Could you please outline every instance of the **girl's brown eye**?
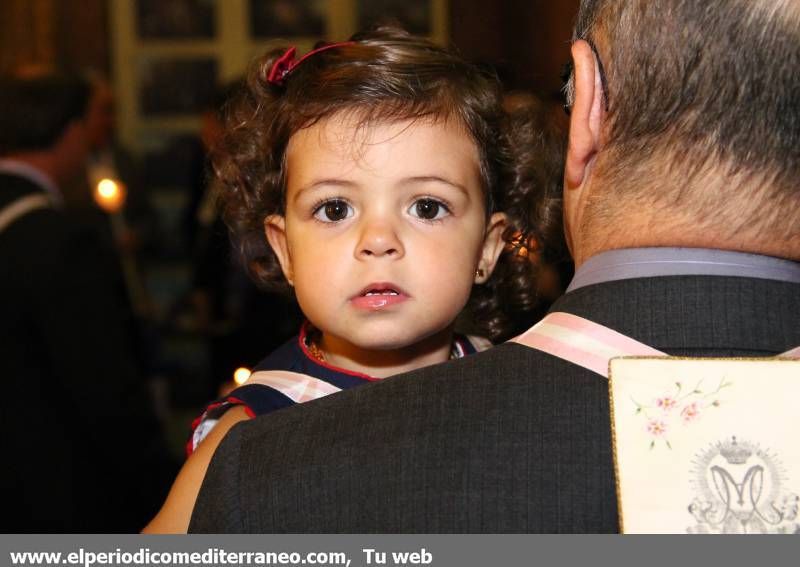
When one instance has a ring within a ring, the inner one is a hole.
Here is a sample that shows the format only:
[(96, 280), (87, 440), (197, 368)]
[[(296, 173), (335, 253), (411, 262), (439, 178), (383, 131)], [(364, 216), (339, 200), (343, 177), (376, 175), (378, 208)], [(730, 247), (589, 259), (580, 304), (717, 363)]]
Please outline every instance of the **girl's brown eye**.
[(314, 211), (314, 218), (323, 222), (338, 222), (344, 220), (350, 216), (352, 216), (353, 211), (351, 206), (345, 201), (338, 199), (333, 199), (322, 204)]
[(439, 211), (439, 205), (437, 202), (430, 200), (421, 200), (416, 202), (416, 207), (417, 215), (421, 218), (430, 220), (436, 217)]
[(335, 201), (329, 203), (325, 205), (325, 214), (328, 219), (332, 221), (336, 221), (343, 220), (347, 215), (347, 205), (341, 201)]
[(416, 201), (412, 206), (409, 212), (414, 216), (423, 220), (437, 220), (447, 215), (449, 211), (443, 203), (437, 200), (428, 198), (424, 198)]

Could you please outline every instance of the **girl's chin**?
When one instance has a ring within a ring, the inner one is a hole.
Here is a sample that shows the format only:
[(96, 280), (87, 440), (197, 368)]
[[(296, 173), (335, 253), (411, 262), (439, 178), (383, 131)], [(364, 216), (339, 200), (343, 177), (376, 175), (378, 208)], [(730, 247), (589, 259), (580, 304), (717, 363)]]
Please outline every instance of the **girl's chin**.
[(369, 352), (380, 352), (384, 353), (395, 352), (400, 352), (408, 350), (413, 350), (416, 345), (422, 341), (422, 339), (416, 340), (408, 340), (388, 341), (384, 340), (378, 341), (360, 341), (356, 340), (348, 341), (345, 339), (351, 349)]
[(448, 329), (441, 331), (416, 335), (407, 335), (388, 337), (384, 334), (377, 333), (355, 336), (346, 336), (328, 343), (332, 346), (337, 344), (345, 349), (361, 351), (366, 354), (372, 352), (386, 354), (394, 353), (400, 355), (417, 356), (431, 350), (441, 348), (443, 341), (449, 343), (452, 339), (452, 332)]

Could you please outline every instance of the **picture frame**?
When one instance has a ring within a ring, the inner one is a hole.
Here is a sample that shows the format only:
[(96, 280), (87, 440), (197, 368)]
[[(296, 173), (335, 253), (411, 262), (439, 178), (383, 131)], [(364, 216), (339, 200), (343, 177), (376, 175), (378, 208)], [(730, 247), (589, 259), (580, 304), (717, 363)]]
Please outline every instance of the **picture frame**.
[(249, 0), (250, 31), (252, 38), (296, 37), (294, 36), (323, 38), (327, 32), (327, 0)]
[(196, 57), (192, 58), (152, 56), (142, 56), (139, 60), (139, 108), (143, 117), (152, 117), (170, 115), (195, 115), (205, 109), (213, 98), (216, 87), (218, 74), (218, 63), (214, 57)]
[(183, 39), (210, 39), (216, 35), (216, 10), (217, 6), (215, 0), (136, 0), (137, 34), (142, 39), (160, 40)]

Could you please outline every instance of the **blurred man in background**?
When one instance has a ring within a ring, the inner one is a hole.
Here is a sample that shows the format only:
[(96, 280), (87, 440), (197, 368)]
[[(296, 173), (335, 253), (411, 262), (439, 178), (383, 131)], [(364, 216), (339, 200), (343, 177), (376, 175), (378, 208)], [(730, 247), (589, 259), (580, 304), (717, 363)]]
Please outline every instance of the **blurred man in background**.
[(0, 521), (0, 532), (96, 532), (135, 531), (154, 510), (171, 476), (158, 422), (145, 395), (132, 358), (130, 337), (122, 321), (124, 310), (118, 269), (93, 232), (74, 223), (63, 211), (62, 188), (84, 176), (89, 147), (86, 117), (92, 88), (83, 78), (46, 72), (25, 77), (0, 77), (0, 314), (0, 429), (0, 445), (4, 457), (0, 487), (5, 513)]

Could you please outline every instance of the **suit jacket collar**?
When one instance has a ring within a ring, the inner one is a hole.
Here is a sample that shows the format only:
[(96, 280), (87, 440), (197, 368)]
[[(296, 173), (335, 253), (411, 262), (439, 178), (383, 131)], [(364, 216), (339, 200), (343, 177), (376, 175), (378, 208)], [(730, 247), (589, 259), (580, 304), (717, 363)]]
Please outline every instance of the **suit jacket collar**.
[(757, 278), (710, 276), (666, 276), (618, 280), (582, 287), (564, 295), (553, 304), (550, 311), (565, 311), (594, 321), (670, 354), (703, 356), (705, 352), (724, 356), (726, 351), (746, 351), (755, 356), (773, 355), (796, 347), (800, 342), (800, 284)]

